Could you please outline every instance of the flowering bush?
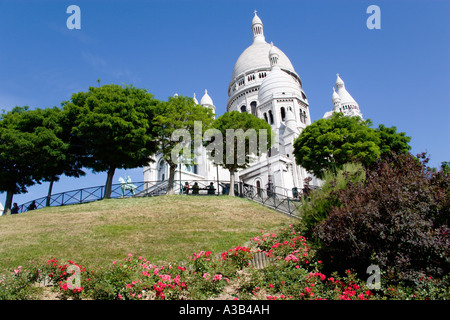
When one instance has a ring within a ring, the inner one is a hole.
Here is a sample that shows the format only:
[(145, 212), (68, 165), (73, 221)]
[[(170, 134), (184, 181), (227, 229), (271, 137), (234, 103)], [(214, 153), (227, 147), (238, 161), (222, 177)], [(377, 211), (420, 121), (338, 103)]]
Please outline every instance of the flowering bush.
[(40, 276), (42, 280), (57, 286), (55, 287), (64, 299), (70, 298), (77, 299), (81, 299), (83, 288), (80, 283), (85, 280), (86, 269), (80, 265), (70, 260), (62, 264), (55, 258), (54, 258), (47, 261), (46, 266), (40, 270)]
[[(381, 289), (370, 290), (362, 279), (354, 271), (348, 270), (341, 275), (335, 272), (328, 275), (324, 273), (323, 262), (317, 260), (306, 239), (292, 225), (277, 232), (252, 238), (256, 248), (238, 246), (218, 254), (214, 254), (210, 251), (201, 251), (190, 256), (185, 264), (154, 265), (141, 256), (129, 253), (126, 258), (114, 261), (108, 265), (92, 270), (87, 270), (74, 262), (61, 263), (54, 258), (39, 266), (19, 266), (11, 270), (10, 274), (0, 275), (0, 299), (32, 299), (39, 298), (40, 288), (35, 283), (43, 283), (43, 279), (60, 293), (60, 298), (69, 299), (124, 300), (155, 299), (163, 300), (186, 299), (210, 299), (231, 291), (230, 295), (235, 299), (287, 300), (291, 299), (308, 300), (324, 300), (423, 299), (450, 299), (448, 276), (438, 279), (427, 276), (418, 279), (420, 286), (390, 285), (383, 277)], [(269, 265), (261, 269), (249, 267), (255, 249), (263, 252), (272, 259)], [(74, 280), (73, 269), (79, 271), (81, 286)]]
[(278, 235), (273, 233), (259, 237), (252, 238), (251, 240), (255, 242), (257, 247), (260, 251), (265, 252), (268, 257), (278, 260), (283, 260), (287, 263), (286, 267), (291, 268), (297, 268), (302, 265), (303, 266), (313, 268), (318, 262), (313, 262), (313, 254), (307, 242), (307, 239), (296, 231), (294, 225), (290, 224), (288, 228), (283, 228)]
[(192, 275), (189, 281), (190, 287), (190, 292), (191, 298), (196, 299), (204, 299), (216, 295), (221, 292), (222, 292), (224, 287), (229, 283), (229, 279), (221, 274), (207, 273), (202, 274), (198, 273), (193, 275)]
[(96, 299), (106, 299), (127, 300), (146, 299), (150, 298), (157, 299), (179, 299), (187, 288), (185, 280), (183, 279), (186, 268), (181, 266), (173, 267), (172, 265), (164, 266), (158, 266), (152, 264), (144, 258), (130, 253), (127, 258), (123, 259), (121, 262), (115, 261), (108, 267), (91, 272), (90, 285), (86, 290), (89, 297)]
[(234, 270), (240, 270), (245, 267), (249, 265), (249, 263), (253, 257), (252, 252), (251, 254), (250, 248), (246, 247), (238, 246), (237, 247), (230, 249), (229, 250), (224, 252), (220, 255), (221, 257), (221, 261), (223, 261), (225, 265), (226, 264), (230, 264), (232, 265)]
[(5, 274), (0, 274), (0, 300), (11, 300), (15, 299), (20, 300), (30, 300), (39, 299), (39, 295), (41, 294), (42, 289), (33, 285), (38, 279), (37, 270), (32, 267), (28, 270), (24, 270), (28, 267), (17, 266), (19, 267), (14, 268), (12, 272)]
[(192, 260), (193, 264), (194, 271), (197, 272), (203, 273), (207, 271), (213, 267), (214, 262), (211, 258), (211, 251), (201, 251), (198, 253), (193, 253), (191, 260)]
[[(281, 299), (321, 300), (325, 299), (346, 300), (365, 300), (370, 298), (373, 294), (365, 285), (362, 281), (356, 279), (356, 275), (350, 272), (344, 278), (332, 277), (328, 277), (319, 271), (322, 265), (322, 261), (315, 261), (314, 255), (303, 236), (299, 235), (292, 224), (290, 227), (283, 230), (278, 235), (272, 234), (265, 236), (253, 238), (256, 243), (258, 248), (263, 248), (265, 253), (270, 257), (275, 258), (274, 263), (256, 273), (253, 273), (253, 281), (258, 290), (253, 289), (251, 294), (257, 298), (262, 299), (274, 300)], [(270, 245), (265, 242), (268, 241)]]

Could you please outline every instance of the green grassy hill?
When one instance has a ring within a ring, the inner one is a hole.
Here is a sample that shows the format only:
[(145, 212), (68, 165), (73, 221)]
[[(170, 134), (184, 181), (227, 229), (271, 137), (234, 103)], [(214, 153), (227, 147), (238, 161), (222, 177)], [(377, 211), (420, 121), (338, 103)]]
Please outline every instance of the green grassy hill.
[(195, 252), (206, 250), (219, 253), (235, 246), (245, 244), (248, 240), (263, 231), (274, 230), (281, 226), (285, 226), (294, 221), (287, 216), (245, 199), (224, 196), (212, 197), (175, 195), (146, 198), (132, 198), (103, 200), (86, 204), (47, 208), (20, 214), (0, 217), (0, 270), (13, 268), (31, 261), (42, 262), (52, 258), (62, 260), (72, 260), (85, 266), (101, 266), (126, 257), (130, 253), (136, 253), (154, 263), (158, 263), (183, 260)]

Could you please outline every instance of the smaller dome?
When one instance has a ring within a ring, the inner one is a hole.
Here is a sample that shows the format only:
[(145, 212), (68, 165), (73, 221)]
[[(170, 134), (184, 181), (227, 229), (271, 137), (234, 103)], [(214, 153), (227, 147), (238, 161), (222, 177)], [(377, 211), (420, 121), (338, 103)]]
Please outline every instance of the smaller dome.
[(275, 55), (279, 56), (278, 50), (277, 49), (273, 44), (273, 42), (270, 43), (271, 47), (269, 51), (269, 57)]
[(344, 82), (340, 77), (338, 73), (337, 76), (336, 85), (337, 89), (337, 93), (340, 99), (341, 104), (343, 105), (347, 104), (351, 105), (358, 106), (358, 105), (354, 99), (346, 89), (345, 86)]
[(290, 96), (295, 95), (301, 96), (301, 92), (299, 82), (295, 81), (293, 77), (289, 75), (284, 71), (278, 68), (273, 68), (261, 84), (258, 95), (258, 98), (261, 104), (267, 101), (272, 95), (277, 94), (286, 94)]
[(198, 100), (196, 99), (196, 95), (194, 92), (193, 97), (193, 99), (196, 105), (197, 103), (198, 105)]
[(214, 105), (212, 100), (210, 96), (208, 94), (206, 89), (205, 88), (205, 93), (201, 99), (200, 104), (203, 105), (209, 105), (213, 106)]
[(286, 126), (290, 128), (295, 128), (297, 123), (296, 122), (295, 117), (293, 112), (289, 107), (286, 112), (286, 119), (285, 117)]
[(301, 91), (300, 84), (291, 76), (280, 68), (278, 62), (278, 58), (279, 56), (278, 51), (275, 46), (271, 42), (271, 47), (269, 51), (269, 58), (271, 66), (271, 70), (267, 76), (263, 81), (260, 86), (258, 97), (260, 103), (264, 103), (272, 96), (276, 94), (280, 94), (281, 95), (286, 94), (290, 96), (297, 95), (301, 95)]
[(345, 86), (343, 80), (340, 78), (339, 73), (335, 76), (337, 76), (336, 85), (336, 86), (338, 89), (344, 86)]
[(333, 89), (332, 100), (333, 104), (336, 102), (340, 102), (341, 100), (340, 96), (336, 93), (334, 86)]

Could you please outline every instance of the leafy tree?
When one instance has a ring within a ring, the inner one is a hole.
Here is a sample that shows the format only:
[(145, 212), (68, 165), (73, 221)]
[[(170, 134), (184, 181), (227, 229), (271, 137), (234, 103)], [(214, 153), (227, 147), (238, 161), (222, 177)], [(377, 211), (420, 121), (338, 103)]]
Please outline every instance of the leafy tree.
[(365, 177), (365, 171), (363, 166), (358, 163), (345, 163), (342, 169), (338, 170), (336, 174), (328, 171), (324, 174), (322, 187), (311, 191), (309, 197), (302, 199), (302, 205), (298, 208), (299, 216), (301, 219), (300, 227), (302, 228), (302, 234), (308, 238), (312, 238), (312, 232), (317, 225), (327, 219), (330, 211), (332, 207), (337, 207), (341, 205), (336, 193), (339, 190), (345, 189), (350, 181), (355, 183), (364, 181)]
[(63, 174), (67, 176), (76, 177), (84, 176), (85, 172), (82, 169), (82, 165), (78, 155), (74, 151), (71, 145), (70, 136), (71, 126), (65, 118), (62, 109), (55, 107), (44, 109), (37, 109), (33, 111), (34, 123), (35, 130), (41, 135), (46, 135), (50, 144), (40, 146), (39, 159), (36, 159), (37, 170), (40, 171), (44, 181), (50, 182), (48, 192), (46, 204), (48, 207), (50, 204), (50, 199), (54, 182), (59, 181), (59, 177)]
[(0, 191), (6, 192), (5, 213), (10, 211), (14, 194), (22, 193), (26, 193), (28, 187), (40, 181), (44, 178), (42, 170), (39, 166), (43, 156), (55, 141), (51, 131), (38, 125), (38, 115), (42, 110), (36, 110), (30, 111), (28, 106), (23, 107), (16, 107), (12, 110), (0, 116)]
[(404, 133), (396, 133), (395, 127), (391, 128), (387, 128), (382, 125), (377, 129), (370, 128), (371, 124), (370, 120), (364, 121), (357, 117), (349, 117), (345, 116), (341, 113), (335, 113), (330, 119), (320, 119), (304, 129), (298, 138), (294, 141), (294, 152), (297, 163), (319, 178), (323, 178), (325, 172), (330, 169), (334, 174), (347, 162), (357, 161), (366, 166), (376, 161), (381, 154), (389, 153), (390, 151), (399, 152), (404, 152), (410, 149), (408, 143), (410, 138), (406, 137)]
[[(274, 135), (270, 125), (265, 121), (246, 112), (231, 111), (226, 113), (215, 120), (212, 126), (216, 131), (208, 145), (210, 151), (210, 155), (214, 160), (214, 162), (229, 170), (230, 174), (230, 186), (229, 195), (234, 196), (235, 173), (239, 169), (248, 168), (253, 156), (259, 156), (270, 149)], [(261, 133), (266, 134), (266, 139), (260, 139)]]
[(63, 102), (65, 115), (73, 126), (71, 131), (73, 148), (81, 157), (83, 166), (90, 168), (95, 172), (107, 171), (107, 178), (105, 186), (105, 198), (110, 198), (113, 177), (116, 169), (126, 169), (139, 167), (147, 165), (151, 156), (156, 150), (152, 120), (154, 116), (154, 109), (158, 102), (153, 96), (144, 89), (137, 88), (131, 85), (127, 86), (122, 86), (110, 84), (97, 87), (90, 87), (88, 91), (73, 94), (70, 101)]
[[(167, 101), (163, 101), (158, 104), (153, 124), (157, 133), (155, 139), (158, 146), (158, 150), (163, 156), (169, 167), (169, 177), (167, 194), (173, 194), (174, 190), (175, 171), (179, 163), (184, 162), (192, 164), (197, 146), (193, 146), (194, 141), (201, 141), (203, 133), (209, 128), (214, 119), (214, 115), (213, 110), (196, 104), (192, 98), (183, 96), (177, 96), (173, 97), (169, 97)], [(198, 126), (194, 126), (197, 121)], [(180, 143), (181, 136), (183, 139)]]
[(385, 154), (389, 155), (391, 152), (398, 153), (408, 153), (411, 148), (408, 144), (412, 138), (407, 136), (404, 132), (398, 133), (395, 126), (389, 128), (380, 123), (378, 128), (374, 130), (378, 134), (380, 141), (379, 145), (381, 154)]
[(445, 161), (441, 163), (441, 168), (442, 172), (444, 172), (446, 174), (450, 174), (450, 162), (446, 161)]

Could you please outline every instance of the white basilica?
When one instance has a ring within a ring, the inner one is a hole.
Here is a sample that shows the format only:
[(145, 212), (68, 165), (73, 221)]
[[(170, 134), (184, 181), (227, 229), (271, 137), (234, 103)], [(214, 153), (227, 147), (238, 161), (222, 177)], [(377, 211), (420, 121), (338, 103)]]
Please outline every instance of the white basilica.
[[(302, 82), (289, 59), (281, 50), (271, 43), (266, 42), (263, 30), (263, 23), (255, 12), (252, 22), (253, 42), (239, 57), (234, 67), (231, 80), (228, 87), (228, 94), (227, 111), (248, 112), (268, 122), (277, 136), (275, 146), (270, 149), (268, 153), (255, 160), (248, 168), (240, 170), (236, 175), (236, 182), (242, 182), (258, 189), (267, 189), (286, 196), (292, 197), (294, 188), (301, 190), (307, 176), (312, 178), (311, 185), (320, 185), (319, 181), (300, 166), (296, 165), (293, 150), (294, 141), (306, 126), (311, 124), (308, 100), (302, 86)], [(181, 165), (176, 173), (175, 181), (191, 183), (195, 180), (207, 183), (211, 181), (229, 181), (229, 172), (208, 159), (205, 150), (202, 150), (201, 160), (192, 165)], [(349, 116), (357, 115), (362, 118), (358, 104), (347, 91), (341, 78), (337, 75), (336, 87), (338, 92), (333, 89), (332, 99), (333, 109), (329, 112), (325, 113), (324, 118), (328, 118), (335, 112), (341, 112)], [(144, 168), (144, 180), (165, 182), (168, 178), (168, 168), (161, 156), (157, 155), (154, 161)], [(211, 98), (206, 90), (199, 104), (215, 111), (215, 107)]]

